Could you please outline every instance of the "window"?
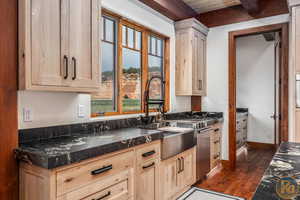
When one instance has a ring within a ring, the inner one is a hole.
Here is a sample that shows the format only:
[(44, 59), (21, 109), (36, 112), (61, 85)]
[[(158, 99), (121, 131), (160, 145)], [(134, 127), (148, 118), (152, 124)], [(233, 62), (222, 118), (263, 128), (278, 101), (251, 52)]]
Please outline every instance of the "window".
[(142, 34), (138, 31), (123, 25), (122, 28), (123, 39), (122, 46), (122, 55), (123, 59), (122, 68), (121, 88), (122, 96), (122, 107), (124, 112), (137, 111), (141, 111), (142, 107), (142, 61), (141, 40)]
[[(161, 39), (157, 37), (150, 35), (148, 38), (148, 78), (150, 79), (153, 77), (162, 77), (164, 80), (164, 67), (163, 69), (164, 63), (164, 58), (163, 54), (164, 48), (163, 50), (164, 45), (164, 41)], [(163, 84), (162, 84), (160, 79), (155, 79), (151, 82), (150, 91), (150, 99), (162, 99), (164, 92)], [(150, 108), (153, 109), (158, 108), (158, 106), (152, 105), (150, 105)]]
[(117, 111), (116, 96), (116, 91), (117, 87), (116, 80), (116, 41), (117, 43), (116, 36), (116, 21), (115, 19), (104, 16), (102, 18), (103, 23), (102, 40), (101, 46), (102, 48), (102, 66), (101, 85), (99, 93), (93, 95), (92, 105), (91, 108), (93, 113), (97, 113), (101, 114), (102, 113), (113, 112)]
[[(144, 108), (143, 101), (146, 84), (153, 76), (159, 76), (168, 82), (168, 68), (166, 60), (166, 52), (165, 48), (168, 48), (168, 38), (155, 33), (135, 23), (129, 22), (114, 14), (105, 11), (102, 18), (103, 23), (102, 40), (101, 47), (102, 45), (101, 87), (99, 93), (92, 95), (92, 100), (91, 104), (92, 116), (112, 115), (116, 114), (139, 113), (143, 112)], [(169, 88), (164, 86), (158, 78), (151, 82), (150, 99), (169, 99)], [(151, 110), (157, 109), (157, 106), (150, 106)], [(166, 107), (168, 107), (168, 102), (166, 102)]]

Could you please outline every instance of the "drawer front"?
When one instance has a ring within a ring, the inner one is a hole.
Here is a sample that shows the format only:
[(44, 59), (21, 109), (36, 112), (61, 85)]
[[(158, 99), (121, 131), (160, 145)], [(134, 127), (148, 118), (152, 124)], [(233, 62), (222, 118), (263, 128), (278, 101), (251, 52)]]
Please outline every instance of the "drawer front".
[(83, 163), (75, 167), (61, 171), (57, 172), (57, 196), (67, 193), (87, 185), (104, 179), (105, 178), (123, 171), (133, 168), (134, 162), (134, 152), (130, 151), (125, 153), (119, 154), (112, 157), (91, 162), (87, 163), (87, 162)]
[(160, 143), (155, 142), (155, 143), (144, 146), (138, 149), (137, 150), (137, 162), (140, 163), (146, 162), (152, 159), (155, 159), (160, 157)]
[(59, 196), (58, 200), (79, 200), (86, 199), (90, 200), (94, 199), (98, 199), (101, 197), (106, 200), (107, 199), (127, 199), (130, 197), (128, 196), (133, 196), (132, 194), (133, 180), (133, 170), (128, 170), (112, 176), (106, 178), (97, 182), (93, 183), (66, 194)]
[(128, 183), (127, 181), (123, 181), (119, 183), (104, 190), (88, 197), (81, 199), (84, 200), (128, 200), (129, 198)]

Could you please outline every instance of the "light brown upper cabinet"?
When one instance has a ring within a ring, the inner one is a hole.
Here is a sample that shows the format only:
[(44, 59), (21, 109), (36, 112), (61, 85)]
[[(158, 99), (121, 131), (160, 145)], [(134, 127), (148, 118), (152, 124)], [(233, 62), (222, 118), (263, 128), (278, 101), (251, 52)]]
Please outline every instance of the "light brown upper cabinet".
[(19, 89), (26, 90), (53, 91), (76, 92), (94, 92), (98, 90), (100, 85), (100, 79), (99, 77), (101, 60), (100, 53), (100, 47), (101, 41), (100, 37), (101, 19), (101, 0), (19, 0), (19, 54), (20, 58), (19, 77)]
[(206, 27), (197, 20), (193, 18), (189, 19), (180, 21), (175, 23), (176, 31), (176, 96), (206, 96), (206, 37), (208, 33), (208, 28)]

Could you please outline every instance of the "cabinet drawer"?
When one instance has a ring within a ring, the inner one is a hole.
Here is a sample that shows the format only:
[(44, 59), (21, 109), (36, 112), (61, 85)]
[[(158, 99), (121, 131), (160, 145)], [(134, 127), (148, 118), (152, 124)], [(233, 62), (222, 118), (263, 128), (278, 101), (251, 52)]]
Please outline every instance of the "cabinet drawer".
[(104, 196), (107, 195), (104, 199), (128, 199), (132, 194), (131, 190), (132, 186), (131, 187), (133, 180), (133, 174), (132, 170), (128, 170), (112, 176), (111, 176), (99, 181), (85, 186), (69, 193), (63, 195), (58, 198), (58, 200), (81, 200), (86, 199), (90, 200), (99, 198)]
[(128, 184), (128, 182), (127, 181), (123, 181), (119, 183), (104, 190), (88, 197), (81, 199), (84, 200), (125, 200), (129, 199)]
[(130, 151), (125, 153), (119, 154), (112, 157), (95, 161), (82, 163), (83, 164), (72, 168), (57, 172), (57, 196), (67, 193), (87, 185), (98, 181), (102, 180), (107, 177), (129, 169), (129, 168), (133, 168), (134, 162), (134, 152)]
[(155, 142), (155, 143), (147, 145), (149, 146), (144, 146), (138, 149), (137, 150), (137, 162), (140, 163), (148, 161), (152, 159), (159, 158), (160, 156), (160, 143)]

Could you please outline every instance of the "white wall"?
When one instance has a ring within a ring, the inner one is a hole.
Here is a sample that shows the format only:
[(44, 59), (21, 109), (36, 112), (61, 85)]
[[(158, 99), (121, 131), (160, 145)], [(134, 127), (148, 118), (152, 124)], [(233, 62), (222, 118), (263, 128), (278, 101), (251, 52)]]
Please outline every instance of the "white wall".
[[(19, 115), (19, 129), (58, 125), (73, 123), (90, 121), (96, 119), (90, 119), (90, 95), (63, 93), (39, 92), (34, 92), (20, 91), (18, 99)], [(153, 30), (168, 36), (170, 37), (170, 47), (171, 51), (170, 60), (170, 81), (171, 89), (170, 100), (171, 98), (170, 107), (170, 112), (191, 111), (191, 102), (190, 97), (176, 97), (174, 85), (175, 85), (175, 33), (174, 22), (136, 0), (102, 0), (103, 7), (122, 15), (127, 18), (137, 22)], [(23, 108), (28, 108), (31, 110), (33, 118), (32, 122), (23, 122), (22, 112)], [(80, 120), (77, 116), (77, 104), (81, 104), (85, 106), (85, 117)], [(120, 116), (123, 118), (129, 116)], [(103, 118), (99, 118), (99, 120), (103, 120)]]
[(245, 108), (249, 108), (248, 127), (248, 141), (252, 142), (256, 142), (274, 144), (274, 120), (270, 116), (274, 114), (275, 102), (274, 103), (275, 96), (274, 88), (275, 80), (274, 74), (275, 72), (275, 41), (267, 42), (262, 35), (257, 35), (237, 38), (236, 43), (237, 76), (237, 107)]
[(208, 65), (207, 74), (208, 86), (207, 97), (203, 98), (203, 111), (215, 111), (224, 112), (224, 123), (222, 141), (222, 159), (228, 160), (228, 35), (230, 31), (232, 31), (249, 28), (279, 23), (287, 22), (289, 19), (288, 13), (284, 15), (281, 15), (239, 23), (211, 28), (207, 40), (207, 67)]

